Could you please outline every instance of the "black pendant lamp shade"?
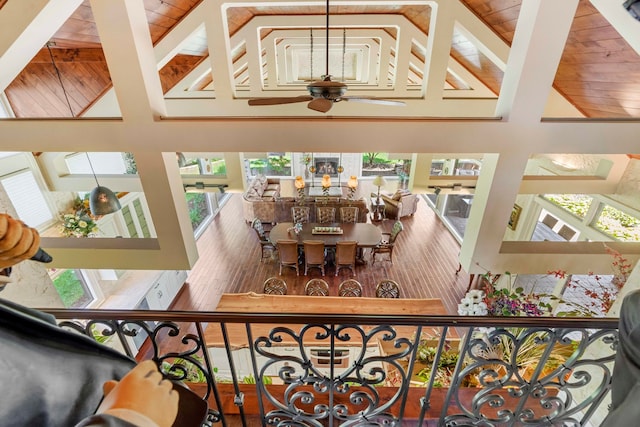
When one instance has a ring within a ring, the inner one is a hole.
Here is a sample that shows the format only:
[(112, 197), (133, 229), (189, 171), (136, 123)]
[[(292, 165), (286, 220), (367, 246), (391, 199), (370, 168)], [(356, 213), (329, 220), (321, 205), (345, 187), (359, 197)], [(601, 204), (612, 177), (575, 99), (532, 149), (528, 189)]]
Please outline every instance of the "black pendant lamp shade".
[(98, 185), (91, 191), (89, 199), (91, 213), (95, 216), (99, 216), (113, 213), (121, 209), (121, 205), (116, 195), (109, 188)]

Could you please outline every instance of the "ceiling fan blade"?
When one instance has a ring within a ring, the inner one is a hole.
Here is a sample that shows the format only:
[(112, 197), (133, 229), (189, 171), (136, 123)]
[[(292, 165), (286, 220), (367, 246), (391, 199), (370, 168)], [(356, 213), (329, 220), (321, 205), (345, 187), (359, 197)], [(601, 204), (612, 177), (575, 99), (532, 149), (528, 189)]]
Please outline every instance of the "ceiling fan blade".
[(321, 98), (318, 98), (311, 100), (308, 105), (308, 108), (316, 111), (324, 113), (328, 112), (331, 108), (333, 104), (333, 101), (329, 99)]
[(399, 101), (390, 100), (378, 98), (354, 97), (350, 97), (341, 97), (340, 100), (342, 101), (357, 102), (375, 104), (394, 106), (406, 106), (405, 102)]
[(313, 97), (309, 95), (302, 95), (304, 96), (290, 97), (285, 97), (263, 98), (256, 98), (248, 100), (248, 105), (253, 106), (258, 106), (277, 105), (304, 102), (308, 101), (313, 100)]

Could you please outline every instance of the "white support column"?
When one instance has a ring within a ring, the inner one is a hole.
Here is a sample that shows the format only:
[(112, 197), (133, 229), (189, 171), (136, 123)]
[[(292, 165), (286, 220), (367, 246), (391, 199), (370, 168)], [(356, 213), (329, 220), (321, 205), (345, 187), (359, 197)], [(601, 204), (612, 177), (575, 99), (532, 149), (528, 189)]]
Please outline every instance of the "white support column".
[[(275, 44), (271, 41), (266, 43), (264, 39), (260, 41), (260, 46), (264, 47), (266, 54), (266, 64), (267, 70), (266, 89), (272, 90), (277, 88), (279, 81), (278, 81), (281, 77), (277, 71), (277, 61), (276, 48)], [(250, 82), (254, 88), (261, 89), (262, 87), (262, 79), (259, 86), (256, 82), (250, 81)]]
[(230, 58), (230, 48), (228, 38), (228, 27), (224, 10), (222, 4), (214, 0), (203, 0), (203, 6), (206, 6), (205, 23), (209, 52), (209, 60), (211, 64), (215, 96), (217, 100), (232, 100), (235, 96), (235, 89), (232, 66)]
[(523, 1), (508, 61), (507, 69), (505, 73), (496, 110), (496, 115), (511, 120), (540, 121), (552, 89), (552, 85), (579, 0), (539, 0), (537, 1)]
[[(255, 87), (262, 87), (262, 59), (259, 39), (259, 34), (256, 32), (250, 32), (245, 40), (246, 54), (246, 58), (248, 65), (249, 83)], [(275, 73), (273, 77), (275, 78)]]
[(124, 0), (91, 0), (92, 9), (106, 58), (109, 64), (109, 70), (120, 108), (125, 121), (148, 122), (166, 115), (166, 109), (148, 24), (143, 3)]
[(409, 67), (411, 55), (412, 39), (411, 33), (402, 29), (398, 29), (398, 37), (396, 55), (395, 80), (394, 85), (395, 91), (406, 91), (407, 87), (407, 78), (409, 71)]
[(472, 208), (466, 228), (460, 256), (460, 261), (467, 272), (485, 272), (492, 269), (493, 262), (498, 256), (508, 222), (521, 182), (513, 177), (521, 177), (527, 165), (528, 157), (527, 153), (505, 153), (503, 154), (485, 154), (482, 165), (482, 173), (478, 176)]
[(165, 258), (170, 257), (178, 262), (182, 262), (183, 268), (188, 268), (193, 265), (198, 258), (197, 249), (185, 198), (183, 184), (174, 152), (133, 152), (147, 203), (151, 214), (159, 245)]
[(429, 34), (425, 58), (425, 64), (423, 82), (423, 92), (425, 101), (430, 102), (438, 102), (442, 100), (444, 87), (450, 55), (454, 24), (453, 5), (450, 0), (438, 0), (432, 9), (429, 30)]
[(6, 88), (18, 75), (38, 52), (51, 38), (81, 4), (83, 0), (23, 0), (7, 2), (0, 10), (0, 62), (0, 92), (3, 92)]
[[(387, 42), (383, 39), (381, 39), (381, 44), (379, 58), (379, 66), (378, 87), (384, 88), (388, 87), (389, 79), (389, 71), (391, 59), (391, 41)], [(378, 65), (375, 61), (371, 61), (370, 67), (371, 65), (370, 75), (374, 75), (377, 71)], [(396, 75), (397, 78), (397, 72)]]

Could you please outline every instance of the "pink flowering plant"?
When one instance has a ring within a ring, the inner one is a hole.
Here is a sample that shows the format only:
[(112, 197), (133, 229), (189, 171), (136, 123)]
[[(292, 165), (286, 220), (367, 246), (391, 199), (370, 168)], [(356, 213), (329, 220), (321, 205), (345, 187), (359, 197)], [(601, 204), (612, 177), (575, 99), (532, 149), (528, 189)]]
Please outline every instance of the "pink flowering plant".
[(563, 270), (555, 270), (547, 272), (559, 279), (568, 279), (566, 287), (573, 290), (583, 294), (588, 298), (578, 302), (572, 302), (562, 301), (570, 310), (557, 312), (556, 316), (579, 316), (594, 317), (603, 316), (609, 311), (626, 282), (632, 270), (632, 266), (630, 262), (617, 251), (609, 247), (605, 247), (606, 252), (613, 257), (612, 265), (613, 273), (613, 278), (609, 279), (608, 277), (599, 275), (589, 272), (586, 280), (582, 280), (573, 276), (568, 274)]

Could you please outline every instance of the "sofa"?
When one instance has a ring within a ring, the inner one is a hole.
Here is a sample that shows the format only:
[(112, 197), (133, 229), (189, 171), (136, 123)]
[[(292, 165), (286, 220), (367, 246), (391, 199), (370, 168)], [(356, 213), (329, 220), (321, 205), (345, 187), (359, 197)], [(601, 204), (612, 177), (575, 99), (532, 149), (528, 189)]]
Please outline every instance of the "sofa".
[(259, 176), (250, 182), (246, 190), (243, 194), (243, 214), (246, 222), (251, 223), (256, 218), (265, 223), (275, 223), (275, 203), (280, 197), (280, 179), (267, 178), (263, 176)]
[(385, 208), (385, 215), (387, 219), (399, 219), (406, 216), (412, 215), (417, 211), (418, 195), (412, 194), (409, 190), (399, 189), (393, 194), (381, 194), (381, 198), (384, 202)]

